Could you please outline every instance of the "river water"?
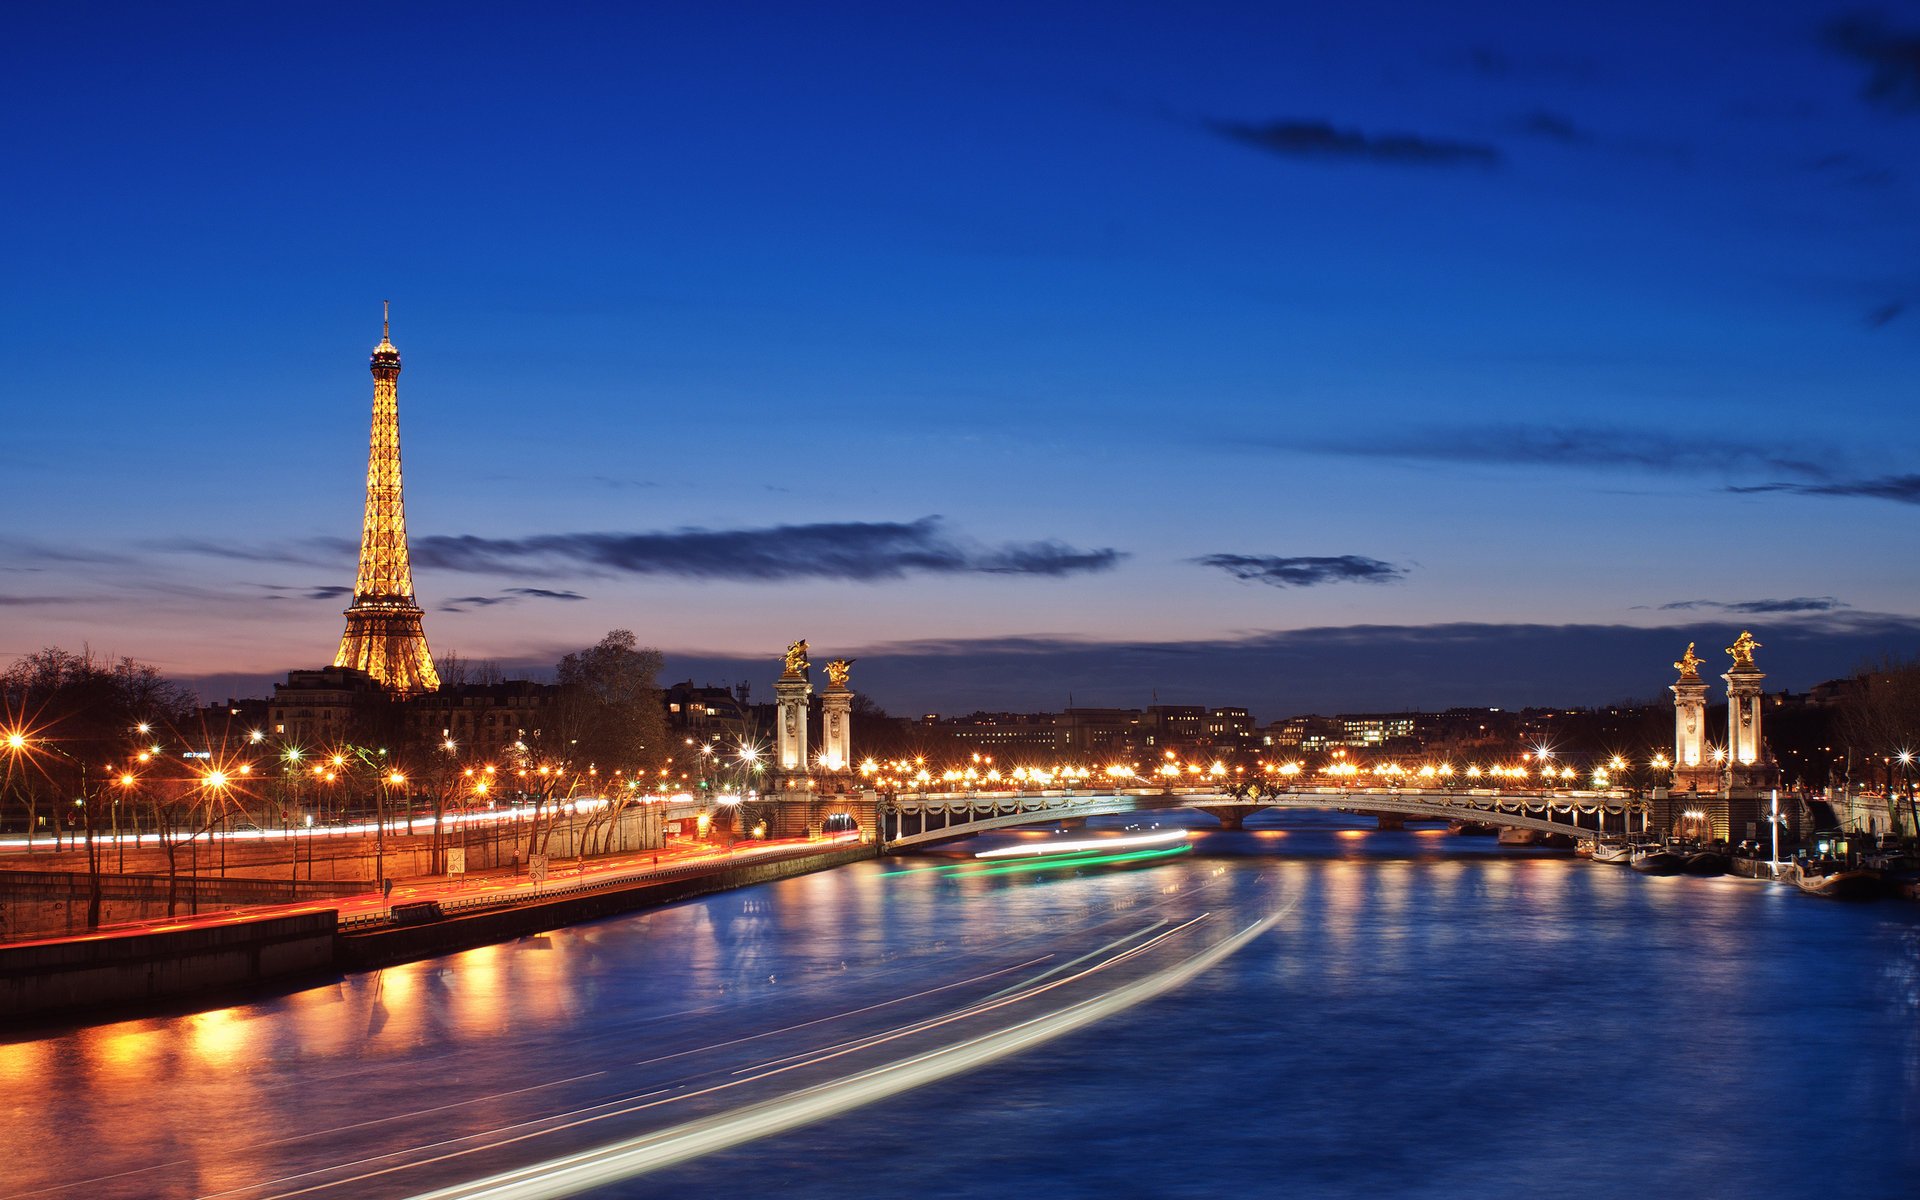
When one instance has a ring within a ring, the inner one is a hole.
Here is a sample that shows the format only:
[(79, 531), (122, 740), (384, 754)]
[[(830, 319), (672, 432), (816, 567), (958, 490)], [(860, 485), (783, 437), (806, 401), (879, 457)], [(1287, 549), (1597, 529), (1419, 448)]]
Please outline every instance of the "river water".
[(388, 970), (221, 1012), (127, 1022), (0, 1045), (1, 1197), (543, 1196), (571, 1187), (599, 1196), (1489, 1196), (1912, 1196), (1920, 1193), (1920, 905), (1828, 903), (1744, 879), (1645, 878), (1626, 870), (1424, 830), (1384, 833), (1298, 815), (1240, 834), (1196, 831), (1195, 853), (1151, 866), (1078, 876), (979, 871), (956, 857), (920, 856), (854, 866)]

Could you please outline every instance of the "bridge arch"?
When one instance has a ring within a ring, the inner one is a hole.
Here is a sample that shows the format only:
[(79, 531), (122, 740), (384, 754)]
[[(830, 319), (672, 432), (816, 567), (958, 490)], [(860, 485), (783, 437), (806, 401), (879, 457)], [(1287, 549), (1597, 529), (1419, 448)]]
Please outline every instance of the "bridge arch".
[(904, 849), (996, 831), (1088, 817), (1186, 808), (1201, 811), (1213, 809), (1386, 813), (1436, 821), (1464, 820), (1487, 825), (1525, 829), (1590, 840), (1604, 832), (1625, 833), (1638, 815), (1644, 824), (1645, 805), (1623, 793), (1514, 793), (1304, 789), (1253, 797), (1206, 791), (1122, 791), (1085, 794), (940, 794), (892, 799), (881, 805), (881, 844), (887, 850)]

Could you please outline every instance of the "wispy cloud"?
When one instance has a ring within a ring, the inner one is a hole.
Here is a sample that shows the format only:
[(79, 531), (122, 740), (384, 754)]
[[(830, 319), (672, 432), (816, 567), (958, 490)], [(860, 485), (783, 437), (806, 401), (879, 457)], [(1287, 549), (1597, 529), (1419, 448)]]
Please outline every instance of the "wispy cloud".
[(505, 596), (475, 596), (449, 598), (439, 606), (440, 611), (455, 613), (502, 604), (514, 603), (514, 598)]
[(468, 572), (508, 572), (560, 567), (602, 574), (668, 575), (688, 578), (763, 581), (810, 578), (876, 581), (918, 574), (990, 574), (1056, 577), (1109, 570), (1126, 556), (1113, 548), (1082, 549), (1054, 540), (984, 546), (949, 532), (938, 516), (907, 522), (843, 522), (728, 530), (691, 528), (655, 533), (567, 533), (514, 538), (430, 536), (414, 540), (414, 560), (425, 566)]
[(1354, 555), (1332, 556), (1256, 556), (1233, 554), (1213, 554), (1190, 560), (1200, 565), (1221, 570), (1237, 579), (1285, 588), (1309, 587), (1338, 582), (1388, 583), (1402, 580), (1406, 573), (1403, 568), (1375, 559)]
[(1567, 145), (1588, 145), (1594, 141), (1592, 134), (1577, 125), (1570, 119), (1559, 114), (1543, 110), (1537, 110), (1524, 117), (1519, 128), (1526, 134)]
[(1723, 438), (1686, 439), (1662, 432), (1575, 426), (1465, 426), (1422, 429), (1397, 436), (1342, 437), (1308, 444), (1313, 448), (1344, 455), (1448, 462), (1598, 468), (1630, 468), (1657, 471), (1775, 471), (1821, 479), (1826, 469), (1813, 461), (1780, 454), (1772, 444), (1742, 444)]
[(272, 584), (253, 585), (274, 594), (265, 598), (272, 600), (304, 599), (311, 600), (335, 600), (352, 596), (354, 590), (351, 586), (335, 585), (311, 585), (295, 586)]
[(1702, 599), (1671, 602), (1657, 606), (1659, 611), (1681, 611), (1710, 610), (1747, 615), (1769, 615), (1831, 612), (1851, 607), (1844, 602), (1829, 596), (1825, 597), (1797, 597), (1782, 599), (1764, 599), (1744, 601), (1722, 601)]
[(1230, 141), (1284, 157), (1323, 161), (1345, 161), (1418, 166), (1465, 166), (1489, 168), (1500, 165), (1502, 153), (1490, 143), (1462, 141), (1404, 133), (1373, 134), (1336, 127), (1326, 121), (1285, 119), (1266, 122), (1206, 119), (1204, 128)]
[(1599, 76), (1598, 68), (1592, 60), (1579, 57), (1545, 54), (1530, 54), (1518, 55), (1494, 47), (1480, 46), (1468, 51), (1460, 62), (1474, 73), (1490, 80), (1563, 83), (1567, 82), (1590, 83)]
[(1863, 98), (1870, 104), (1893, 112), (1920, 112), (1920, 34), (1892, 29), (1878, 15), (1862, 13), (1839, 18), (1826, 25), (1823, 38), (1830, 48), (1866, 67), (1867, 76), (1862, 88)]
[(1759, 485), (1729, 486), (1726, 491), (1745, 494), (1776, 492), (1812, 496), (1877, 498), (1908, 504), (1920, 504), (1920, 474), (1906, 474), (1859, 479), (1801, 483), (1795, 482), (1778, 482)]
[(359, 548), (359, 541), (340, 537), (325, 536), (279, 541), (264, 546), (216, 542), (199, 539), (175, 539), (163, 544), (162, 548), (174, 552), (248, 562), (276, 563), (331, 567), (353, 562)]
[(1893, 301), (1877, 307), (1867, 314), (1865, 322), (1869, 329), (1878, 329), (1884, 327), (1901, 315), (1906, 306), (1905, 301)]
[(516, 604), (526, 600), (583, 601), (588, 597), (574, 591), (532, 587), (513, 587), (504, 589), (501, 594), (492, 596), (478, 595), (454, 598), (441, 603), (440, 610), (446, 612), (459, 612), (505, 604)]

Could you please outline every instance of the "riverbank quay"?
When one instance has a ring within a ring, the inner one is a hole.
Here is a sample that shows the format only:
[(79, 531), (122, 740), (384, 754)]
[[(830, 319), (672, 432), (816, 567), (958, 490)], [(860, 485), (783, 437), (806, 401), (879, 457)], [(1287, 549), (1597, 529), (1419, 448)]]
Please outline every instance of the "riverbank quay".
[(550, 887), (538, 894), (501, 901), (483, 897), (396, 905), (386, 917), (352, 919), (341, 928), (335, 960), (342, 970), (362, 970), (444, 954), (721, 891), (788, 878), (876, 857), (879, 851), (870, 843), (848, 842), (777, 850), (746, 861), (669, 867), (611, 885), (587, 880)]
[(183, 923), (0, 946), (0, 1040), (44, 1034), (50, 1028), (124, 1019), (157, 1010), (192, 1011), (240, 998), (287, 991), (358, 971), (472, 948), (716, 892), (825, 870), (876, 856), (873, 844), (848, 840), (746, 848), (744, 854), (596, 878), (590, 876), (525, 887), (505, 895), (474, 895), (406, 901), (378, 913), (342, 919), (340, 911), (317, 901), (292, 912), (234, 913)]

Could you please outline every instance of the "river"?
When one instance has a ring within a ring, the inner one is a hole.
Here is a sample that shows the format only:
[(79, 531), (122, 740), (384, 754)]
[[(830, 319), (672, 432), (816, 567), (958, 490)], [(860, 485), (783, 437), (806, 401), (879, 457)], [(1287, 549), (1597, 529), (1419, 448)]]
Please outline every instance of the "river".
[(1751, 880), (1655, 877), (1434, 831), (1372, 832), (1333, 816), (1294, 815), (1243, 833), (1208, 832), (1194, 815), (1195, 853), (1155, 865), (1076, 877), (974, 870), (955, 857), (919, 856), (853, 866), (387, 970), (219, 1012), (129, 1021), (0, 1045), (1, 1197), (540, 1196), (573, 1186), (595, 1196), (1492, 1196), (1911, 1196), (1920, 1193), (1920, 905), (1827, 903)]

